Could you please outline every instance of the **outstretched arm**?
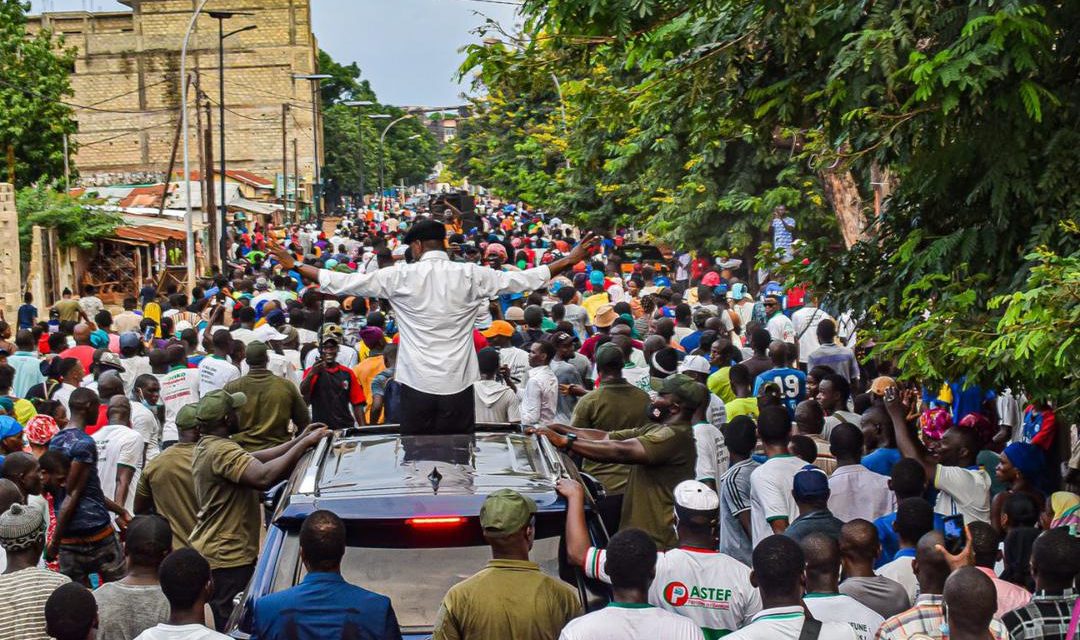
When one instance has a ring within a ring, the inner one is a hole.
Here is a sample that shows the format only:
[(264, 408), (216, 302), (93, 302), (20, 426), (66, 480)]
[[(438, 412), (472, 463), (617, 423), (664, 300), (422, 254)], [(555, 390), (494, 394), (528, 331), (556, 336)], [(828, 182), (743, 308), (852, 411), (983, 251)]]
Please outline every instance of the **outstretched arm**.
[(925, 470), (929, 481), (934, 484), (938, 465), (923, 444), (913, 435), (906, 422), (906, 412), (895, 387), (886, 390), (885, 403), (887, 411), (891, 419), (897, 446), (903, 456), (914, 459), (921, 463)]

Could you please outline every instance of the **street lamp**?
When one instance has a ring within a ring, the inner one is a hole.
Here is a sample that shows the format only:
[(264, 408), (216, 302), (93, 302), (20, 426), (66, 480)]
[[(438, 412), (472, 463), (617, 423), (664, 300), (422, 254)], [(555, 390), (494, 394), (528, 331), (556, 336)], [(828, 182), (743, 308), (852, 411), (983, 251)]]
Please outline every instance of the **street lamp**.
[[(359, 135), (359, 189), (361, 197), (361, 203), (363, 203), (363, 198), (365, 194), (364, 177), (364, 159), (363, 136), (364, 129), (363, 122), (363, 113), (358, 121)], [(343, 105), (351, 107), (366, 107), (375, 105), (374, 101), (365, 100), (344, 101)], [(368, 114), (367, 117), (381, 116), (386, 114)]]
[(201, 0), (191, 17), (183, 40), (180, 61), (181, 96), (180, 105), (181, 109), (182, 151), (185, 188), (185, 218), (187, 283), (189, 292), (195, 285), (195, 247), (192, 215), (191, 196), (190, 164), (188, 135), (189, 121), (187, 99), (187, 89), (189, 81), (186, 62), (187, 50), (190, 38), (198, 17), (208, 0)]
[(319, 104), (318, 91), (319, 81), (332, 78), (330, 74), (293, 74), (292, 79), (297, 80), (306, 80), (311, 81), (313, 108), (314, 166), (313, 205), (313, 212), (317, 220), (321, 218), (320, 198), (321, 182), (318, 147), (319, 131)]
[(224, 95), (225, 87), (224, 40), (229, 37), (247, 31), (257, 29), (257, 25), (250, 25), (225, 33), (223, 26), (225, 20), (238, 16), (250, 16), (255, 14), (244, 12), (210, 11), (208, 15), (219, 22), (219, 127), (220, 149), (220, 187), (218, 224), (216, 226), (217, 243), (220, 258), (223, 265), (225, 260), (225, 223), (227, 211), (226, 194), (225, 106), (225, 99)]
[(385, 137), (388, 131), (396, 124), (406, 119), (413, 118), (415, 114), (409, 113), (398, 118), (389, 123), (380, 136), (379, 155), (379, 190), (380, 206), (384, 192), (384, 147)]

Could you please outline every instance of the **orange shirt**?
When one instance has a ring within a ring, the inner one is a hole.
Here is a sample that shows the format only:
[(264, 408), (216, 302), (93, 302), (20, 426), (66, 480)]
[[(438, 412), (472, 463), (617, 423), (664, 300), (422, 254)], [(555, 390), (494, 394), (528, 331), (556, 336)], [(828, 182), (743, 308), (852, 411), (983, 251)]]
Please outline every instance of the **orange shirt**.
[(353, 371), (359, 381), (364, 393), (364, 397), (370, 399), (365, 409), (365, 417), (370, 423), (370, 411), (371, 387), (374, 377), (386, 369), (384, 358), (382, 354), (368, 356), (353, 367)]

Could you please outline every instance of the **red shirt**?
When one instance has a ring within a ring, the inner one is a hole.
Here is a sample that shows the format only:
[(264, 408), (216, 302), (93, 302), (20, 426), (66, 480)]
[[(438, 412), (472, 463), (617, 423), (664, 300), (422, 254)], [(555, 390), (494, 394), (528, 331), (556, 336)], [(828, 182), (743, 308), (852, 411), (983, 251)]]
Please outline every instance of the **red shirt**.
[(84, 373), (89, 373), (93, 360), (93, 355), (96, 350), (93, 346), (87, 345), (77, 345), (61, 352), (59, 356), (63, 358), (71, 357), (79, 360), (83, 367)]

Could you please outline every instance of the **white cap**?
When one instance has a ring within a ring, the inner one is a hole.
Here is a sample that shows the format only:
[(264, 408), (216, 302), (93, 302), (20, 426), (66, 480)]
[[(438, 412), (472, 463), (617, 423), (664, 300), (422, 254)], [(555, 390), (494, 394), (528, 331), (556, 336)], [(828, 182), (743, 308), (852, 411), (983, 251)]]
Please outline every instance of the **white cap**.
[(685, 480), (677, 485), (674, 490), (674, 501), (677, 506), (694, 511), (716, 511), (719, 507), (719, 499), (717, 493), (706, 485), (696, 480)]
[(698, 355), (690, 355), (684, 359), (679, 368), (679, 373), (692, 372), (707, 374), (711, 372), (711, 366), (709, 362), (705, 357)]
[(268, 324), (263, 324), (255, 329), (253, 339), (264, 342), (285, 340), (287, 336), (279, 332), (272, 326)]

